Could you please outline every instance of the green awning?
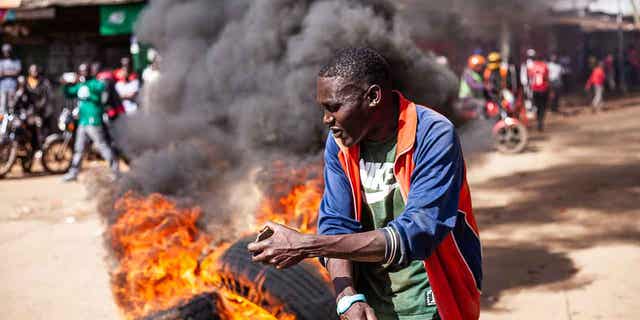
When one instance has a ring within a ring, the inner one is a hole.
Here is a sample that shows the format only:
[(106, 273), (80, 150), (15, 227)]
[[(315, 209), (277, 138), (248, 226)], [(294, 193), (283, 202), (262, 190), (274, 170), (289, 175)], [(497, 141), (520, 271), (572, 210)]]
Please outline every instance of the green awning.
[(144, 3), (132, 3), (134, 4), (112, 5), (106, 5), (100, 6), (100, 34), (108, 36), (113, 35), (131, 34), (133, 32), (135, 24), (140, 13), (144, 7)]

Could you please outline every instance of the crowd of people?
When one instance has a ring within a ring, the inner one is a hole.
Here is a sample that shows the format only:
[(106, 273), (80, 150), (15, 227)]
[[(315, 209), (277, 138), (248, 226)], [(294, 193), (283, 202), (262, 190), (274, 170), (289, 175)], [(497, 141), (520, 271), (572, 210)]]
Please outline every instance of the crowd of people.
[[(533, 49), (528, 49), (523, 63), (518, 67), (503, 61), (499, 52), (492, 52), (485, 56), (477, 51), (468, 58), (466, 67), (461, 76), (459, 95), (460, 107), (463, 113), (470, 114), (474, 116), (486, 116), (486, 104), (492, 102), (498, 105), (503, 105), (504, 100), (511, 100), (510, 103), (521, 103), (530, 116), (537, 118), (537, 129), (543, 132), (545, 116), (548, 110), (555, 112), (559, 111), (560, 99), (567, 85), (566, 81), (569, 68), (567, 63), (561, 63), (557, 55), (551, 54), (545, 59)], [(611, 90), (615, 90), (616, 86), (615, 66), (613, 56), (609, 54), (599, 61), (595, 60), (592, 64), (590, 75), (584, 87), (592, 96), (591, 103), (594, 112), (603, 111), (603, 94), (606, 86)]]
[[(154, 86), (160, 76), (160, 57), (153, 49), (147, 55), (148, 65), (140, 75), (134, 70), (130, 56), (121, 57), (119, 68), (107, 69), (98, 61), (81, 63), (76, 71), (63, 74), (59, 80), (63, 95), (72, 109), (76, 108), (77, 126), (71, 167), (64, 177), (65, 181), (76, 180), (87, 144), (92, 142), (103, 158), (110, 163), (114, 176), (118, 175), (118, 152), (114, 148), (109, 130), (110, 124), (121, 115), (131, 115), (138, 112), (140, 102), (152, 99), (147, 95), (151, 90), (141, 90), (143, 86), (148, 87)], [(501, 53), (493, 52), (485, 55), (478, 49), (468, 58), (467, 65), (461, 76), (458, 97), (460, 107), (464, 114), (488, 118), (487, 105), (503, 106), (505, 102), (522, 106), (528, 117), (537, 119), (537, 130), (543, 131), (546, 111), (558, 112), (562, 94), (566, 91), (569, 64), (553, 53), (544, 59), (533, 49), (528, 49), (523, 63), (518, 67), (503, 60)], [(10, 44), (3, 44), (1, 48), (0, 69), (0, 112), (5, 113), (17, 109), (28, 109), (37, 119), (30, 126), (32, 133), (32, 144), (36, 150), (41, 148), (48, 134), (56, 130), (59, 107), (54, 103), (54, 86), (43, 74), (41, 67), (31, 63), (24, 73), (20, 59), (16, 57)], [(595, 113), (603, 109), (603, 94), (605, 89), (614, 90), (619, 87), (616, 63), (612, 53), (599, 60), (592, 58), (587, 61), (591, 71), (584, 88), (592, 94), (591, 104)], [(627, 65), (632, 70), (636, 61), (640, 75), (640, 59), (634, 59), (637, 55), (630, 51)], [(633, 75), (632, 71), (624, 71), (624, 75)]]
[[(131, 115), (138, 112), (139, 101), (143, 84), (151, 85), (159, 79), (159, 55), (151, 49), (147, 57), (149, 63), (142, 73), (142, 80), (134, 70), (129, 57), (122, 57), (118, 68), (112, 70), (104, 68), (99, 61), (81, 63), (76, 71), (62, 74), (59, 80), (63, 95), (73, 110), (77, 123), (73, 156), (70, 169), (63, 177), (64, 181), (76, 181), (87, 145), (91, 141), (102, 157), (109, 162), (114, 176), (119, 174), (117, 153), (111, 139), (109, 124), (122, 115)], [(37, 150), (42, 148), (46, 135), (54, 131), (59, 109), (54, 102), (54, 85), (44, 76), (40, 66), (31, 63), (23, 75), (22, 62), (14, 55), (11, 44), (3, 44), (1, 48), (2, 54), (0, 61), (0, 110), (1, 114), (27, 111), (36, 120), (28, 125), (32, 138), (32, 146)]]

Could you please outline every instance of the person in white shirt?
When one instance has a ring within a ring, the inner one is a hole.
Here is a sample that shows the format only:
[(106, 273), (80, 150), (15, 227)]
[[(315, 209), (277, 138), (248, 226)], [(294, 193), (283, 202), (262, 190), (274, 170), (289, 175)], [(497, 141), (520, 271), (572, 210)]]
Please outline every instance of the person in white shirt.
[(21, 72), (21, 62), (13, 57), (13, 50), (11, 44), (3, 44), (1, 49), (2, 53), (2, 57), (0, 60), (0, 112), (5, 111), (9, 103), (13, 98), (17, 89), (17, 78)]
[(142, 103), (143, 112), (150, 112), (153, 99), (152, 93), (156, 90), (155, 88), (158, 84), (159, 79), (161, 74), (160, 69), (160, 57), (158, 53), (154, 50), (150, 49), (147, 57), (150, 63), (144, 70), (142, 74), (143, 85), (142, 92), (141, 97), (142, 95), (141, 105)]
[(533, 49), (528, 49), (526, 52), (526, 57), (525, 61), (521, 64), (520, 69), (520, 82), (522, 86), (524, 94), (524, 100), (525, 108), (528, 114), (535, 114), (534, 106), (532, 102), (533, 98), (533, 93), (530, 86), (530, 82), (529, 75), (527, 70), (533, 62), (533, 58), (536, 54), (536, 51)]
[(562, 77), (563, 69), (562, 65), (558, 63), (557, 55), (553, 54), (552, 53), (547, 64), (549, 72), (549, 79), (551, 87), (551, 98), (550, 105), (551, 111), (555, 113), (559, 111), (559, 101), (561, 93), (563, 86)]

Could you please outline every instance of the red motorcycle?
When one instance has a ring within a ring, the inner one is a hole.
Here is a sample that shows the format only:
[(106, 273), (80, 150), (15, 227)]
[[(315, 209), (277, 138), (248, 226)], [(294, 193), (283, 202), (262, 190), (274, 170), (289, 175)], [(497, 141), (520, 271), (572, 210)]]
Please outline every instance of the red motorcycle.
[(517, 153), (521, 152), (526, 148), (528, 141), (528, 134), (526, 124), (527, 120), (526, 115), (526, 111), (522, 108), (522, 104), (517, 102), (513, 94), (508, 90), (502, 90), (499, 98), (494, 101), (489, 100), (486, 104), (485, 109), (485, 116), (489, 119), (496, 119), (497, 121), (492, 129), (492, 135), (495, 147), (499, 151), (505, 153)]

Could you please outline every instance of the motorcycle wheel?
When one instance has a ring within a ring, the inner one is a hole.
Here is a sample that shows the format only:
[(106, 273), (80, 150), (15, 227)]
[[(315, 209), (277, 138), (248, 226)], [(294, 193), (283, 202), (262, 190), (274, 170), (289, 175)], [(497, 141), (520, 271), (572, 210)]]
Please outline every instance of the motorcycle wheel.
[(42, 159), (42, 165), (46, 171), (55, 174), (61, 174), (67, 172), (71, 166), (73, 155), (73, 146), (69, 143), (65, 143), (65, 139), (61, 138), (49, 142), (43, 146)]
[(525, 148), (528, 141), (528, 135), (526, 127), (518, 121), (513, 121), (509, 124), (505, 124), (503, 120), (497, 124), (493, 131), (494, 144), (497, 150), (504, 153), (521, 153)]
[(4, 177), (8, 173), (10, 172), (17, 158), (17, 144), (13, 142), (2, 142), (0, 145), (0, 178)]

